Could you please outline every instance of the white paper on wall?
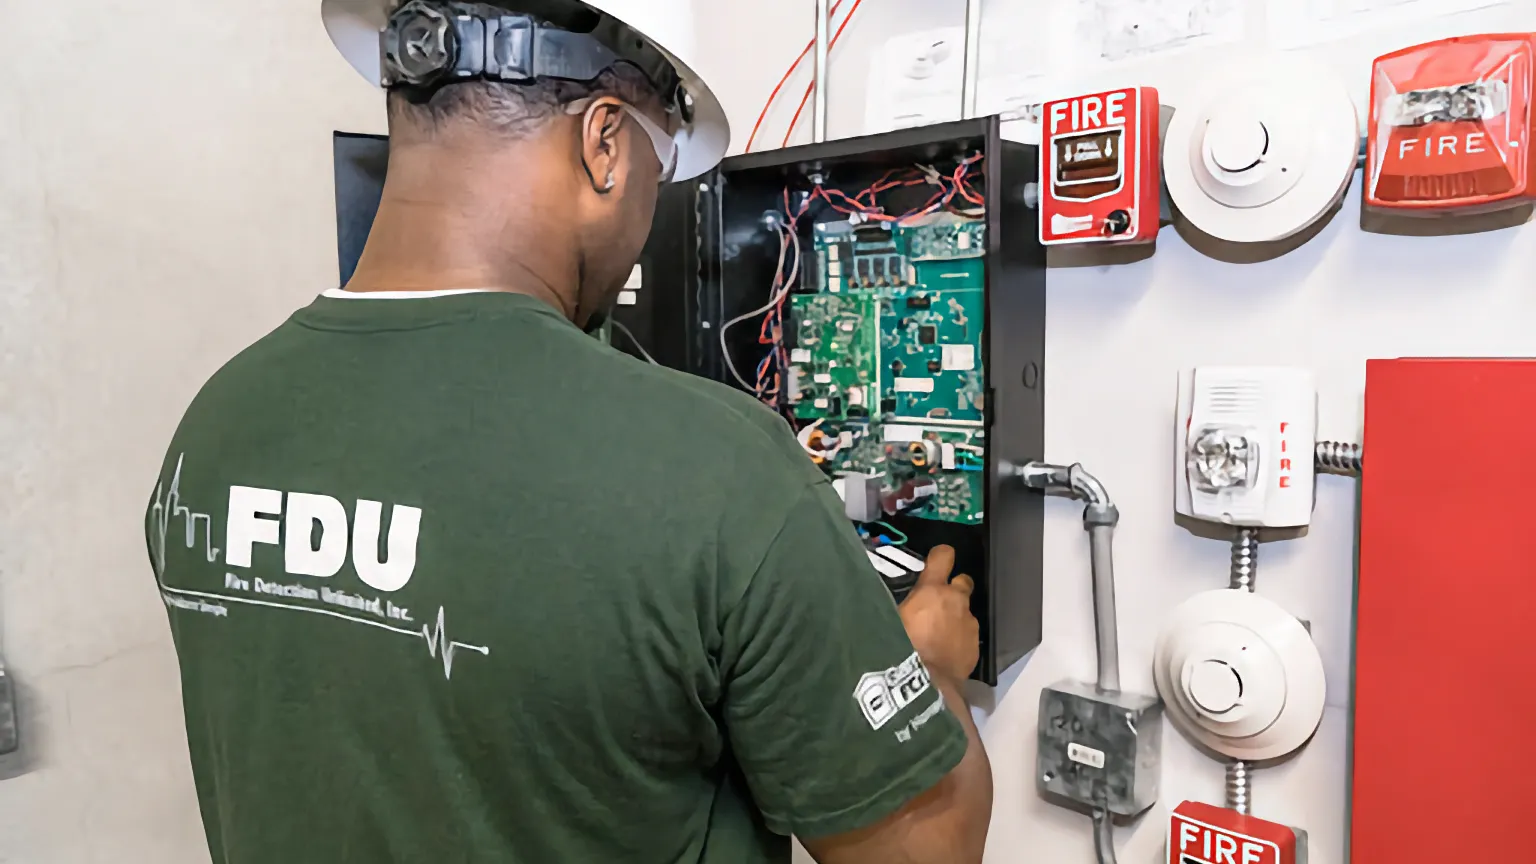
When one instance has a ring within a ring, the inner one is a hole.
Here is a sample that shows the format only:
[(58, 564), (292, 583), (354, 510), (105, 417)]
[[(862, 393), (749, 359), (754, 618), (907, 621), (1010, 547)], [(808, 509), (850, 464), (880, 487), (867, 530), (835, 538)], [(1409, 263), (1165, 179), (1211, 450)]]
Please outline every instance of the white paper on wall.
[(1245, 0), (1069, 0), (1056, 7), (1057, 13), (1067, 17), (1055, 31), (1069, 41), (1058, 56), (1071, 59), (1073, 65), (1083, 69), (1140, 60), (1188, 50), (1238, 42), (1245, 37)]
[(1271, 0), (1266, 5), (1266, 21), (1270, 44), (1281, 49), (1301, 48), (1351, 37), (1388, 27), (1394, 27), (1461, 13), (1509, 5), (1508, 0)]
[(961, 119), (964, 70), (965, 28), (953, 27), (900, 35), (893, 38), (872, 55), (865, 125), (867, 135)]
[(1044, 74), (1021, 73), (991, 77), (983, 77), (978, 83), (978, 113), (982, 115), (1000, 114), (1004, 120), (1028, 120), (1038, 122), (1040, 105), (1054, 96), (1051, 79)]
[(1029, 74), (1025, 73), (982, 78), (978, 85), (978, 113), (983, 116), (998, 114), (1005, 121), (1019, 121), (1005, 123), (1004, 137), (1021, 143), (1036, 144), (1040, 142), (1040, 120), (1042, 103), (1063, 94), (1053, 78), (1042, 74)]

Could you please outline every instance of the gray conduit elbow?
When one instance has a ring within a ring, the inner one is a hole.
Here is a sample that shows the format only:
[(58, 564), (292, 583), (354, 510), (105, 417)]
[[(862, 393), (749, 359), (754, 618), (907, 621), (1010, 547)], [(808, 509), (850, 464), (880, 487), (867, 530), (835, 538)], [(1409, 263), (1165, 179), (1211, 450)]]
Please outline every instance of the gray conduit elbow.
[(1106, 691), (1118, 691), (1120, 687), (1117, 614), (1114, 588), (1113, 533), (1120, 515), (1103, 484), (1079, 464), (1064, 466), (1031, 461), (1022, 465), (1005, 465), (1003, 470), (1017, 476), (1027, 487), (1067, 495), (1084, 503), (1083, 524), (1090, 536), (1090, 554), (1098, 666), (1097, 688)]

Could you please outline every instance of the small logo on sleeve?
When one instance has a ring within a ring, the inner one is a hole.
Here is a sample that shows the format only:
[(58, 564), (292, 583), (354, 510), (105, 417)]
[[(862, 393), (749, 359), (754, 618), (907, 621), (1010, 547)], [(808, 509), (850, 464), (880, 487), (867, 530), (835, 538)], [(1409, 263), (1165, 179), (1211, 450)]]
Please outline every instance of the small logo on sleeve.
[(879, 730), (930, 689), (930, 677), (915, 651), (911, 656), (898, 665), (882, 671), (866, 673), (860, 678), (853, 695), (871, 729)]

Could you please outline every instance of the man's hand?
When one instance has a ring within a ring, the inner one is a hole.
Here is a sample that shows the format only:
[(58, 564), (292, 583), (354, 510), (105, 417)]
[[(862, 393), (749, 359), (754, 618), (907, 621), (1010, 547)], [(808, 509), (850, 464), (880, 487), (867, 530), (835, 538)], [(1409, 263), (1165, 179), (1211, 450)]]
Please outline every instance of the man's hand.
[(954, 549), (941, 545), (929, 552), (924, 571), (899, 610), (909, 637), (943, 697), (947, 709), (965, 730), (969, 747), (959, 765), (933, 787), (909, 801), (903, 808), (875, 825), (832, 837), (802, 838), (818, 864), (863, 864), (900, 861), (915, 864), (981, 864), (992, 811), (992, 781), (990, 766), (977, 729), (966, 706), (962, 686), (979, 659), (979, 624), (968, 610), (974, 582), (965, 574), (949, 579), (955, 558)]
[(950, 579), (956, 553), (951, 547), (942, 545), (933, 548), (928, 554), (925, 567), (916, 584), (900, 607), (900, 614), (909, 637), (925, 666), (934, 674), (946, 677), (957, 683), (967, 680), (979, 661), (979, 624), (970, 611), (970, 599), (974, 586), (973, 579), (963, 574)]

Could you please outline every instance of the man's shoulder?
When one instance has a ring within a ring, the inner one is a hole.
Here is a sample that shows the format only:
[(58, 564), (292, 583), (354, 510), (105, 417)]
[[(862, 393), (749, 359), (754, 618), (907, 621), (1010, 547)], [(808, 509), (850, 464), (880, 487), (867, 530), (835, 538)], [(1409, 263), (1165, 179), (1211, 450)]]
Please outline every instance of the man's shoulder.
[(611, 377), (612, 384), (624, 393), (624, 403), (630, 406), (642, 405), (646, 415), (670, 417), (683, 440), (696, 452), (710, 452), (732, 461), (742, 472), (755, 470), (788, 471), (797, 481), (810, 482), (821, 476), (801, 449), (788, 422), (768, 405), (736, 388), (693, 374), (651, 364), (642, 364), (623, 357), (614, 359), (625, 371)]

